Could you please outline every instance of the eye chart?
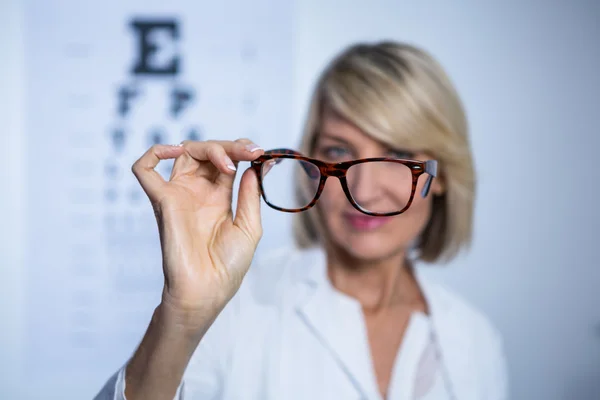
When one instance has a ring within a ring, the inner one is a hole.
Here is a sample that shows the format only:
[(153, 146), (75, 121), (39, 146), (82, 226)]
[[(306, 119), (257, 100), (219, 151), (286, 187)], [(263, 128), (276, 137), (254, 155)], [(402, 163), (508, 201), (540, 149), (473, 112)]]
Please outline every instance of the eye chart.
[[(292, 84), (292, 2), (274, 0), (209, 2), (188, 0), (153, 2), (138, 0), (100, 2), (30, 0), (26, 8), (26, 145), (27, 183), (26, 312), (24, 370), (34, 398), (91, 398), (115, 369), (128, 358), (140, 340), (159, 299), (162, 282), (160, 250), (155, 220), (147, 199), (131, 172), (131, 165), (152, 143), (178, 143), (185, 139), (234, 139), (247, 136), (265, 147), (290, 143)], [(167, 178), (172, 163), (162, 162), (158, 170)]]

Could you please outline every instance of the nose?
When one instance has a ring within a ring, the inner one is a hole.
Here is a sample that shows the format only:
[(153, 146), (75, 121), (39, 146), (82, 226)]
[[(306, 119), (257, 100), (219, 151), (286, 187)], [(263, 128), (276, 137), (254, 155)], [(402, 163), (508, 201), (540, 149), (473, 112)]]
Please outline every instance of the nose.
[(365, 207), (377, 201), (382, 195), (381, 190), (382, 186), (380, 180), (382, 179), (382, 175), (376, 167), (376, 163), (366, 163), (353, 166), (348, 171), (346, 178), (349, 190), (353, 199), (362, 206)]

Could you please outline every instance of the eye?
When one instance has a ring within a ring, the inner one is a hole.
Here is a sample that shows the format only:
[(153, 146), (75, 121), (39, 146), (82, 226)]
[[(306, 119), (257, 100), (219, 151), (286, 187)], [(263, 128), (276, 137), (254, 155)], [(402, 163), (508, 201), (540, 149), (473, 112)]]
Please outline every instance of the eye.
[(351, 154), (349, 150), (343, 147), (339, 146), (325, 146), (320, 149), (319, 154), (320, 152), (321, 156), (329, 160), (336, 160), (344, 158), (348, 158)]
[(389, 157), (401, 159), (413, 159), (414, 157), (414, 153), (406, 150), (398, 149), (392, 149), (388, 152), (389, 156)]

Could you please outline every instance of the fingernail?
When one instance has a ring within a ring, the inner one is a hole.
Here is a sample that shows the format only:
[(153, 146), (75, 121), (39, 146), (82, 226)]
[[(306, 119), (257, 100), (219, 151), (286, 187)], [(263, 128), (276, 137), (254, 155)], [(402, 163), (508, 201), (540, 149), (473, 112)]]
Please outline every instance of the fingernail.
[(250, 144), (245, 146), (248, 151), (253, 152), (258, 150), (262, 150), (262, 147), (259, 146), (255, 144)]
[(226, 167), (231, 170), (234, 171), (236, 171), (236, 168), (234, 164), (230, 158), (228, 157), (227, 156), (225, 160), (226, 164)]

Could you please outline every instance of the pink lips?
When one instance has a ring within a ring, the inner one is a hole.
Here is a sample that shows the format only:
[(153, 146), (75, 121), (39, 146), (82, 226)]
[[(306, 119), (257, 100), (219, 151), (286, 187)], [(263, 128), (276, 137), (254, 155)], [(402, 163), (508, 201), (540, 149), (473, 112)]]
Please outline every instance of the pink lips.
[(380, 227), (389, 221), (389, 217), (375, 217), (366, 215), (350, 214), (345, 214), (344, 217), (347, 222), (353, 229), (363, 231), (369, 231), (374, 230)]

